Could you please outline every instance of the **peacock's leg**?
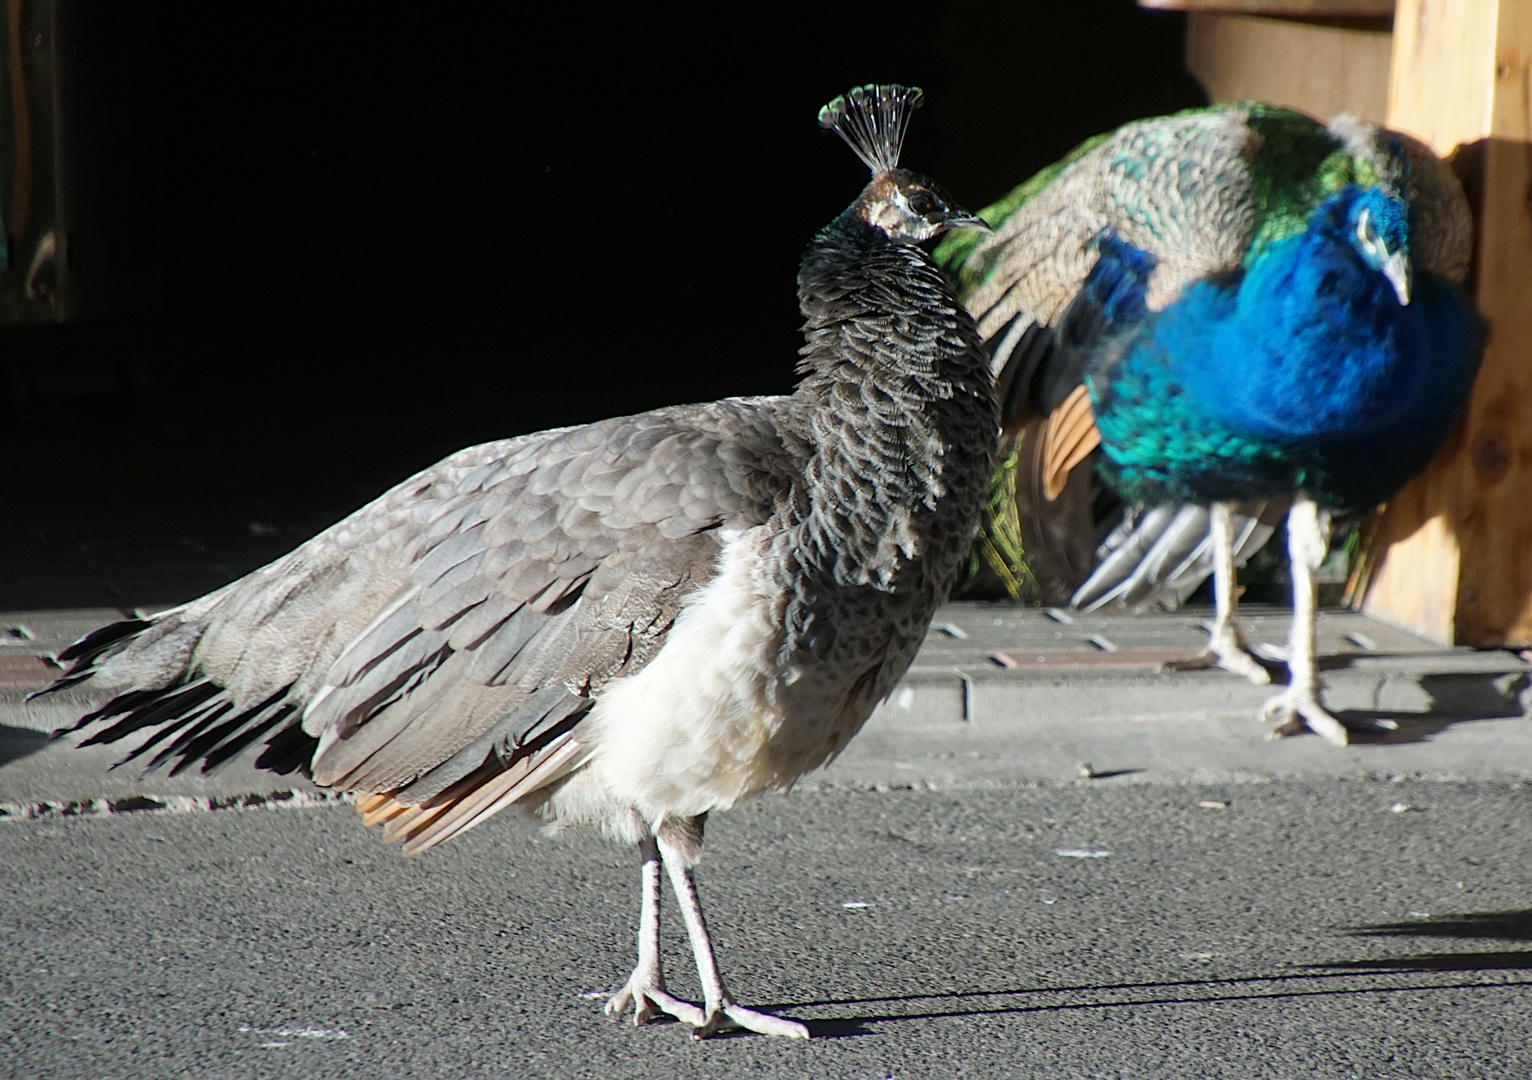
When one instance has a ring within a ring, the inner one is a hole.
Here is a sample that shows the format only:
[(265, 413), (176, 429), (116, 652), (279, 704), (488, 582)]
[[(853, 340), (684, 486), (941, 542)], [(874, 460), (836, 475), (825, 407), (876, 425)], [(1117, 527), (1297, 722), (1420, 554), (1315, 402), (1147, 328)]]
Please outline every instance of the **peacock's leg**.
[(1326, 554), (1330, 529), (1329, 516), (1308, 496), (1300, 494), (1289, 512), (1287, 524), (1293, 595), (1293, 605), (1288, 652), (1290, 683), (1285, 691), (1267, 701), (1263, 710), (1263, 719), (1281, 721), (1271, 734), (1274, 738), (1292, 734), (1306, 727), (1333, 743), (1344, 746), (1349, 742), (1349, 730), (1320, 705), (1318, 699), (1319, 686), (1315, 652), (1315, 630), (1317, 598), (1317, 571)]
[(1210, 507), (1210, 532), (1213, 543), (1215, 613), (1208, 644), (1200, 655), (1190, 660), (1174, 662), (1166, 666), (1176, 670), (1198, 670), (1216, 666), (1243, 676), (1259, 686), (1270, 683), (1270, 675), (1249, 651), (1238, 622), (1234, 558), (1234, 523), (1230, 504), (1219, 502)]
[(730, 998), (722, 982), (691, 872), (684, 854), (662, 835), (659, 840), (663, 861), (682, 910), (705, 996), (705, 1022), (701, 1022), (694, 1032), (694, 1037), (703, 1038), (731, 1028), (741, 1028), (762, 1034), (801, 1038), (809, 1037), (808, 1029), (802, 1024), (737, 1005)]
[(657, 842), (650, 835), (639, 842), (642, 857), (642, 896), (637, 965), (625, 986), (610, 997), (605, 1006), (607, 1015), (620, 1015), (632, 1005), (635, 1025), (641, 1025), (654, 1018), (656, 1008), (686, 1023), (699, 1026), (706, 1022), (703, 1010), (693, 1004), (676, 999), (666, 991), (659, 948), (659, 914), (661, 899), (661, 858)]

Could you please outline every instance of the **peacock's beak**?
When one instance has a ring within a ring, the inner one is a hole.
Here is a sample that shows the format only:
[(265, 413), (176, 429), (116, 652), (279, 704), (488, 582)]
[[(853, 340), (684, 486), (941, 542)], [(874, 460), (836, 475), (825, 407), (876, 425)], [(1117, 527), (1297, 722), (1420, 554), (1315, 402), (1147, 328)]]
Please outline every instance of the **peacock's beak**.
[(958, 228), (969, 229), (988, 234), (994, 231), (980, 217), (960, 209), (953, 209), (945, 218), (942, 224), (948, 228)]
[(1403, 251), (1390, 252), (1382, 264), (1382, 270), (1392, 286), (1402, 306), (1408, 306), (1411, 298), (1413, 281), (1413, 271), (1407, 252)]

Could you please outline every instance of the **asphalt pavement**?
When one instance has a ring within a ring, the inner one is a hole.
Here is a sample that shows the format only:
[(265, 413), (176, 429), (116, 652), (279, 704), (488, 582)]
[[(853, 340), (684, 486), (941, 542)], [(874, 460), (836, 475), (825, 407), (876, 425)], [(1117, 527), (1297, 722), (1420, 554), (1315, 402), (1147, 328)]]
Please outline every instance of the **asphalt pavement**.
[[(602, 1016), (600, 1004), (632, 968), (639, 882), (634, 854), (590, 835), (546, 837), (535, 823), (509, 813), (418, 859), (402, 859), (330, 793), (244, 767), (175, 778), (110, 767), (118, 748), (76, 749), (45, 734), (91, 704), (84, 694), (23, 701), (51, 672), (45, 656), (116, 609), (12, 611), (0, 624), (0, 858), (8, 871), (1, 927), (0, 1074), (21, 1077), (599, 1076), (1460, 1078), (1532, 1076), (1532, 867), (1526, 857), (1532, 806), (1527, 661), (1509, 652), (1445, 649), (1346, 612), (1326, 612), (1319, 634), (1332, 706), (1353, 722), (1396, 719), (1397, 730), (1339, 749), (1309, 735), (1271, 742), (1253, 714), (1269, 690), (1220, 672), (1163, 672), (1163, 659), (1196, 649), (1205, 613), (1087, 617), (983, 603), (944, 608), (910, 676), (840, 759), (787, 794), (767, 796), (712, 819), (699, 878), (726, 977), (739, 1000), (803, 1020), (815, 1036), (806, 1044), (741, 1035), (696, 1043), (674, 1022), (637, 1029)], [(678, 994), (696, 995), (696, 978), (674, 915), (665, 926), (667, 971)], [(1252, 609), (1250, 630), (1278, 676), (1284, 612)]]
[[(632, 967), (638, 880), (632, 856), (591, 836), (549, 839), (521, 818), (506, 814), (424, 858), (404, 860), (363, 832), (351, 807), (100, 815), (30, 821), (0, 831), (9, 884), (0, 929), (8, 962), (0, 998), (0, 1072), (15, 1077), (893, 1077), (1464, 1078), (1532, 1075), (1532, 916), (1526, 847), (1532, 799), (1524, 783), (1395, 780), (1150, 784), (1112, 779), (985, 790), (852, 790), (827, 785), (762, 799), (713, 821), (699, 875), (725, 974), (739, 999), (805, 1021), (814, 1036), (807, 1044), (746, 1035), (696, 1043), (674, 1022), (638, 1029), (602, 1016), (601, 1002)], [(665, 958), (675, 991), (695, 995), (697, 984), (673, 918)]]

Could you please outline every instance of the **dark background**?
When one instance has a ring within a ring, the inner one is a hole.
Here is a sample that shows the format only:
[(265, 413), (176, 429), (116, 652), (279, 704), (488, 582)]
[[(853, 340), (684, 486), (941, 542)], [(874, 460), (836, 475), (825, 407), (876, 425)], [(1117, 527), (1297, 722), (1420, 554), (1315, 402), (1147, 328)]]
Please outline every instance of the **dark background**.
[(133, 605), (183, 599), (261, 562), (445, 453), (478, 441), (673, 403), (790, 390), (799, 331), (793, 280), (804, 243), (856, 195), (867, 175), (850, 151), (814, 124), (819, 105), (858, 82), (903, 81), (926, 89), (903, 156), (976, 210), (1089, 136), (1131, 119), (1203, 103), (1203, 93), (1182, 69), (1184, 19), (1137, 9), (1130, 0), (773, 5), (738, 16), (637, 4), (626, 17), (571, 3), (519, 18), (505, 7), (378, 4), (354, 12), (246, 5), (74, 5), (65, 48), (91, 58), (70, 122), (92, 133), (78, 184), (93, 185), (103, 246), (129, 252), (113, 315), (70, 325), (0, 329), (0, 412), (8, 460), (0, 477), (0, 610), (71, 604)]

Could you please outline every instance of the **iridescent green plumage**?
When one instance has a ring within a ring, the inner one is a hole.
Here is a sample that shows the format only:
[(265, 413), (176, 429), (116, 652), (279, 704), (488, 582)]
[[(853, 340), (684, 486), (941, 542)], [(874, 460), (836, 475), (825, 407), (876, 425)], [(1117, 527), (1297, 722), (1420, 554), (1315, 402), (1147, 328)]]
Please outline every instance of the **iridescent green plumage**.
[[(948, 238), (935, 255), (955, 281), (994, 350), (994, 369), (1006, 392), (1007, 454), (1021, 442), (1029, 425), (1043, 424), (1080, 378), (1080, 370), (1063, 371), (1048, 360), (1052, 331), (1095, 263), (1095, 239), (1105, 230), (1158, 259), (1146, 299), (1153, 310), (1173, 301), (1187, 283), (1245, 270), (1274, 244), (1303, 231), (1311, 213), (1323, 200), (1349, 185), (1382, 186), (1403, 196), (1412, 208), (1414, 266), (1450, 282), (1461, 281), (1467, 269), (1471, 226), (1459, 186), (1443, 163), (1416, 141), (1346, 117), (1325, 125), (1294, 111), (1258, 103), (1217, 105), (1138, 122), (1089, 140), (981, 212), (994, 236)], [(1110, 528), (1097, 498), (1050, 499), (1039, 474), (1042, 453), (1018, 456), (1009, 500), (995, 504), (999, 518), (1020, 517), (1019, 542), (1006, 547), (1026, 553), (1010, 562), (1009, 580), (1082, 583), (1096, 566), (1080, 564), (1080, 550)], [(1168, 554), (1162, 545), (1153, 568), (1116, 566), (1112, 573), (1138, 575), (1118, 597), (1138, 602), (1157, 596), (1175, 604), (1207, 574), (1207, 563)], [(1205, 543), (1205, 533), (1181, 522), (1186, 544)], [(1076, 469), (1068, 484), (1090, 485), (1087, 470)], [(1248, 541), (1258, 546), (1270, 529), (1247, 530)], [(1042, 600), (1057, 603), (1070, 597), (1045, 591)], [(1150, 545), (1129, 532), (1117, 541)]]

